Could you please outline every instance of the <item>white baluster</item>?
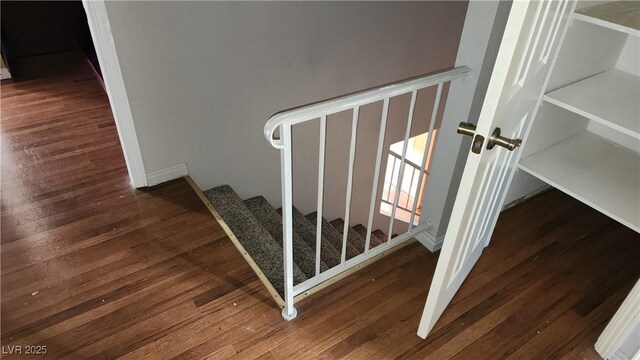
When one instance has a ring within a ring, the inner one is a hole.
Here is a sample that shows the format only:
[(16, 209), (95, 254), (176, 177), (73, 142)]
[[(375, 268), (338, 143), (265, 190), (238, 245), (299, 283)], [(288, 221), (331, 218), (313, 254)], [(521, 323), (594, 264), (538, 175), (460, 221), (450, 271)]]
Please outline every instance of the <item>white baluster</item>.
[(410, 185), (408, 189), (407, 198), (405, 204), (404, 209), (408, 209), (409, 206), (411, 189), (412, 189), (415, 176), (416, 169), (412, 164), (411, 166), (411, 172)]
[(390, 242), (392, 237), (394, 221), (400, 195), (398, 194), (401, 189), (401, 184), (404, 174), (405, 166), (405, 162), (408, 145), (408, 140), (410, 136), (417, 94), (417, 90), (414, 90), (412, 93), (407, 122), (407, 125), (403, 144), (403, 148), (400, 165), (398, 185), (396, 188), (390, 221), (389, 224), (388, 241)]
[(437, 89), (437, 91), (433, 106), (432, 113), (429, 126), (429, 131), (427, 136), (427, 140), (425, 144), (424, 155), (423, 157), (419, 175), (418, 186), (415, 192), (411, 215), (409, 225), (409, 232), (413, 227), (414, 221), (418, 204), (417, 205), (417, 200), (419, 197), (420, 188), (422, 183), (425, 171), (427, 160), (432, 154), (428, 153), (430, 152), (431, 142), (433, 138), (433, 132), (435, 128), (435, 124), (437, 120), (437, 116), (439, 109), (441, 98), (443, 83), (439, 83)]
[(394, 183), (394, 177), (396, 174), (396, 169), (397, 157), (392, 154), (390, 155), (393, 159), (389, 184), (389, 187), (387, 193), (386, 200), (390, 202), (391, 196), (391, 189)]
[(373, 177), (373, 181), (372, 192), (370, 202), (369, 214), (367, 226), (367, 231), (365, 247), (365, 254), (369, 254), (371, 234), (373, 226), (373, 220), (376, 207), (377, 194), (381, 162), (383, 153), (384, 141), (388, 116), (389, 98), (384, 98), (380, 126), (378, 144), (376, 155), (376, 162)]
[(317, 211), (316, 234), (316, 248), (315, 271), (316, 277), (320, 272), (321, 252), (322, 230), (323, 206), (323, 202), (324, 198), (323, 194), (324, 184), (325, 157), (326, 137), (326, 116), (322, 116), (320, 119), (319, 152), (318, 169), (318, 176)]
[(357, 129), (359, 113), (359, 107), (354, 107), (353, 112), (351, 138), (349, 157), (349, 164), (347, 184), (344, 225), (343, 234), (343, 240), (341, 258), (341, 263), (344, 263), (346, 259), (346, 251), (350, 217), (351, 198), (353, 183), (353, 175), (355, 160)]

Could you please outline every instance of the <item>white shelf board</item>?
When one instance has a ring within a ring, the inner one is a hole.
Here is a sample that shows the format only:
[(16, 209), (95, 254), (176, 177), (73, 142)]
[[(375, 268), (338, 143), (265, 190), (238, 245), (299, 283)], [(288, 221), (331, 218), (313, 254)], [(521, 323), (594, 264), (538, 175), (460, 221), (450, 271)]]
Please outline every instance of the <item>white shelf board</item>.
[(595, 135), (588, 132), (582, 132), (541, 151), (520, 160), (519, 168), (529, 173), (636, 231), (640, 233), (640, 155), (610, 143)]
[(600, 26), (636, 36), (640, 36), (640, 2), (624, 0), (610, 2), (577, 10), (574, 14), (573, 18), (579, 20), (591, 23)]
[(544, 96), (544, 100), (548, 102), (610, 127), (635, 138), (640, 140), (640, 78), (632, 74), (613, 69), (598, 74), (548, 93)]

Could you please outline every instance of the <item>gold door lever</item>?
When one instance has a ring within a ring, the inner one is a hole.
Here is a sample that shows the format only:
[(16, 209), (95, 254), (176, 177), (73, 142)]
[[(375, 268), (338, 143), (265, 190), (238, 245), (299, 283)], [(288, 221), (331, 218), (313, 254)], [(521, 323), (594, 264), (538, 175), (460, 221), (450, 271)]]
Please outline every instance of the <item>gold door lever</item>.
[(457, 133), (469, 136), (474, 136), (476, 128), (476, 126), (475, 125), (471, 123), (461, 122), (458, 127), (457, 129)]
[(475, 133), (476, 127), (477, 126), (471, 123), (461, 122), (457, 129), (457, 133), (473, 137), (472, 145), (471, 146), (471, 150), (473, 153), (480, 154), (481, 152), (484, 141), (484, 137), (478, 134), (477, 136)]
[(489, 139), (487, 143), (487, 149), (490, 150), (496, 145), (503, 147), (509, 150), (509, 151), (513, 151), (516, 147), (521, 146), (522, 140), (518, 139), (511, 139), (501, 136), (501, 128), (497, 127)]

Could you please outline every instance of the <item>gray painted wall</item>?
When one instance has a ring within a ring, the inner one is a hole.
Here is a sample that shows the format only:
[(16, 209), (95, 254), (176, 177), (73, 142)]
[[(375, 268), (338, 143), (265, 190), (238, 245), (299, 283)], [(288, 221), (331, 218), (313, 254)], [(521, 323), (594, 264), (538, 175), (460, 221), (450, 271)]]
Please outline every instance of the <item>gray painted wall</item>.
[(263, 125), (271, 115), (281, 110), (394, 81), (452, 67), (455, 60), (466, 9), (467, 2), (289, 2), (107, 2), (106, 6), (147, 174), (185, 161), (197, 185), (205, 189), (222, 184), (231, 184), (243, 198), (263, 193), (274, 205), (280, 204), (280, 178), (279, 153), (267, 143), (262, 134)]

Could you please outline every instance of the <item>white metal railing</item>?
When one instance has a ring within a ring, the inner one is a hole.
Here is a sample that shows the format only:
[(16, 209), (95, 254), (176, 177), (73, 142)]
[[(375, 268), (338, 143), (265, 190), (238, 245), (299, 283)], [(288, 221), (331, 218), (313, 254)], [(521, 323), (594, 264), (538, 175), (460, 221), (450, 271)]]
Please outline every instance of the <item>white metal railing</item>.
[[(417, 204), (415, 200), (412, 206), (410, 223), (407, 231), (392, 238), (394, 221), (399, 198), (395, 196), (389, 225), (387, 242), (370, 249), (371, 235), (376, 206), (379, 200), (378, 193), (379, 175), (383, 154), (383, 149), (388, 117), (390, 98), (411, 93), (411, 97), (398, 178), (403, 178), (405, 169), (408, 141), (411, 131), (418, 90), (436, 86), (437, 90), (430, 121), (430, 125), (418, 182), (422, 182), (427, 159), (426, 152), (429, 148), (437, 116), (444, 83), (464, 77), (471, 71), (467, 66), (461, 66), (453, 69), (371, 89), (279, 113), (271, 117), (266, 124), (264, 130), (265, 137), (273, 146), (281, 151), (281, 165), (284, 271), (284, 307), (282, 314), (285, 319), (293, 319), (297, 314), (294, 305), (296, 298), (311, 291), (328, 280), (410, 239), (428, 228), (428, 224), (413, 225)], [(315, 275), (303, 282), (294, 286), (293, 275), (293, 229), (292, 126), (309, 121), (319, 121), (319, 140), (317, 202), (317, 219)], [(324, 186), (325, 151), (327, 140), (326, 124), (327, 116), (352, 109), (351, 133), (345, 202), (345, 214), (340, 264), (324, 272), (320, 272)], [(373, 177), (373, 183), (370, 200), (365, 247), (364, 252), (350, 259), (346, 260), (347, 238), (350, 223), (351, 201), (354, 177), (354, 169), (357, 131), (360, 106), (382, 101), (382, 110)], [(419, 186), (414, 198), (418, 198)], [(278, 129), (279, 137), (273, 136)]]

